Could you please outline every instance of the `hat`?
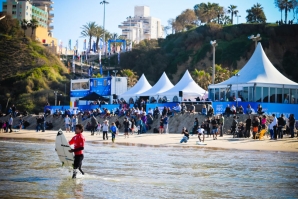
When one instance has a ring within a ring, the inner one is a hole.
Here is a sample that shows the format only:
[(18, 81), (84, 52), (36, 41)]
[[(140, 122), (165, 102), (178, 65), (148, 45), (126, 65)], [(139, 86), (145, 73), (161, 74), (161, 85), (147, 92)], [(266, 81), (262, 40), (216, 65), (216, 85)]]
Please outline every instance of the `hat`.
[(104, 120), (104, 122), (108, 122), (108, 120)]

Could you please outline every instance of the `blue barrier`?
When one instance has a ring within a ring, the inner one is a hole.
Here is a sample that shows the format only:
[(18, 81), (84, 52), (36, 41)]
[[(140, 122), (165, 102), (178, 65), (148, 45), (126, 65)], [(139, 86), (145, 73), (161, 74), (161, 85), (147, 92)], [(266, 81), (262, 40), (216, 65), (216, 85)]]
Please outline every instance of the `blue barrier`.
[[(290, 114), (294, 114), (297, 118), (298, 114), (298, 105), (296, 104), (287, 104), (271, 103), (267, 103), (249, 102), (238, 102), (238, 107), (241, 106), (243, 107), (244, 111), (244, 113), (246, 113), (246, 109), (248, 104), (250, 104), (253, 110), (253, 113), (256, 113), (258, 108), (259, 103), (262, 107), (262, 111), (264, 111), (264, 114), (269, 115), (275, 114), (278, 118), (282, 113), (283, 115), (284, 113), (285, 117), (289, 117)], [(232, 105), (236, 106), (236, 102), (213, 102), (214, 113), (217, 114), (221, 114), (225, 112), (225, 107), (226, 109), (227, 105), (230, 105), (230, 108)]]
[(147, 111), (147, 114), (150, 107), (153, 111), (157, 106), (158, 108), (161, 113), (165, 106), (166, 107), (170, 107), (170, 109), (171, 109), (177, 105), (177, 102), (169, 102), (167, 103), (158, 103), (146, 104), (146, 113)]

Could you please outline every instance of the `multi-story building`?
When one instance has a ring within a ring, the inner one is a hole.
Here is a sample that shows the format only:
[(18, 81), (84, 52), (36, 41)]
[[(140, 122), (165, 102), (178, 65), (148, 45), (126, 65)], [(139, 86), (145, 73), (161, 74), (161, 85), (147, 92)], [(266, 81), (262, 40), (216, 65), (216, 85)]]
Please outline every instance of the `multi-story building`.
[(123, 36), (127, 39), (131, 40), (132, 42), (139, 43), (139, 41), (146, 39), (155, 39), (162, 38), (163, 36), (163, 27), (162, 27), (160, 19), (150, 16), (150, 8), (147, 6), (135, 6), (134, 11), (134, 16), (129, 16), (126, 21), (122, 22), (122, 24), (118, 26), (118, 27), (122, 29), (122, 36)]
[(39, 41), (49, 48), (50, 52), (57, 53), (58, 51), (58, 42), (56, 38), (54, 38), (52, 33), (53, 27), (49, 25), (53, 21), (52, 19), (54, 15), (48, 12), (53, 9), (51, 5), (53, 2), (49, 0), (48, 1), (44, 0), (45, 1), (31, 0), (32, 1), (24, 0), (5, 0), (7, 1), (2, 3), (2, 11), (7, 15), (11, 15), (15, 19), (19, 21), (23, 21), (24, 19), (30, 23), (31, 20), (34, 19), (38, 21), (37, 27), (33, 32), (33, 29), (29, 28), (25, 31), (26, 36), (30, 37), (35, 40)]
[(38, 26), (41, 27), (46, 28), (49, 34), (52, 35), (52, 31), (54, 27), (50, 25), (53, 21), (54, 14), (50, 13), (50, 11), (54, 8), (50, 5), (54, 3), (53, 2), (49, 0), (43, 0), (45, 1), (37, 0), (33, 0), (29, 1), (25, 0), (6, 0), (8, 1), (2, 3), (3, 12), (7, 14), (12, 16), (12, 17), (21, 21), (24, 19), (28, 21), (32, 19), (36, 19), (38, 22)]

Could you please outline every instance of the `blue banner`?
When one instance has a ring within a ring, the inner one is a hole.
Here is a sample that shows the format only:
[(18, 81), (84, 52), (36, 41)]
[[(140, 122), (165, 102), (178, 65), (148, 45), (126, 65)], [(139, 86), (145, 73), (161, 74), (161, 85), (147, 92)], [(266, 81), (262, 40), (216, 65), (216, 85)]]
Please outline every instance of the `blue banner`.
[(156, 103), (146, 104), (146, 113), (147, 111), (147, 114), (150, 107), (153, 111), (157, 106), (158, 108), (161, 113), (165, 106), (166, 107), (170, 107), (170, 109), (171, 109), (177, 105), (177, 102), (170, 102), (168, 103)]
[[(249, 104), (251, 106), (253, 110), (253, 113), (254, 115), (257, 111), (259, 103), (262, 107), (262, 111), (264, 111), (264, 114), (269, 115), (275, 114), (278, 118), (281, 114), (283, 114), (287, 117), (289, 117), (290, 114), (294, 114), (297, 118), (298, 114), (298, 105), (296, 104), (287, 104), (271, 103), (267, 103), (249, 102), (238, 102), (238, 107), (242, 106), (244, 110), (244, 113), (247, 114), (246, 109)], [(230, 108), (233, 104), (236, 108), (237, 104), (236, 102), (213, 102), (213, 106), (215, 114), (221, 114), (225, 112), (225, 109), (229, 104)]]
[(90, 92), (95, 92), (100, 95), (103, 96), (107, 96), (111, 95), (111, 77), (106, 77), (102, 78), (91, 78), (90, 81)]

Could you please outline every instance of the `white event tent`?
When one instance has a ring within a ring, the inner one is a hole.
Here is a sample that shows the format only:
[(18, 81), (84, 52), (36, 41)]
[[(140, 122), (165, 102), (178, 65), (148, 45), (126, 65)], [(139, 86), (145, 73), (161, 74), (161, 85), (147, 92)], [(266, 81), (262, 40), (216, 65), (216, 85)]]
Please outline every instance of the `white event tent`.
[(251, 58), (241, 70), (236, 75), (225, 81), (217, 84), (211, 85), (208, 87), (209, 91), (209, 98), (216, 101), (222, 99), (226, 100), (227, 98), (231, 98), (233, 95), (241, 97), (241, 99), (245, 101), (258, 102), (264, 102), (281, 103), (285, 101), (283, 100), (288, 100), (288, 103), (296, 103), (298, 88), (298, 84), (290, 80), (283, 75), (275, 68), (266, 55), (262, 47), (261, 43), (258, 44)]
[(168, 77), (165, 72), (164, 72), (156, 84), (150, 89), (145, 92), (140, 94), (140, 96), (148, 96), (153, 98), (157, 100), (160, 98), (158, 97), (162, 97), (163, 93), (174, 87), (174, 86), (168, 78)]
[(179, 95), (179, 91), (182, 91), (183, 93), (183, 98), (191, 99), (191, 101), (194, 101), (194, 97), (195, 98), (199, 96), (200, 97), (204, 96), (207, 92), (207, 91), (200, 87), (192, 78), (188, 70), (187, 69), (185, 73), (179, 82), (171, 89), (161, 94), (164, 96), (170, 101), (180, 101)]
[(149, 83), (144, 74), (142, 74), (142, 75), (138, 82), (130, 89), (124, 93), (120, 95), (120, 98), (122, 98), (128, 101), (130, 98), (134, 98), (135, 97), (140, 96), (140, 94), (152, 88), (152, 87)]

